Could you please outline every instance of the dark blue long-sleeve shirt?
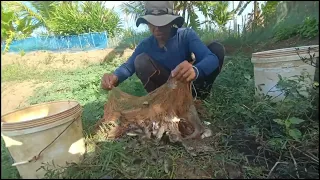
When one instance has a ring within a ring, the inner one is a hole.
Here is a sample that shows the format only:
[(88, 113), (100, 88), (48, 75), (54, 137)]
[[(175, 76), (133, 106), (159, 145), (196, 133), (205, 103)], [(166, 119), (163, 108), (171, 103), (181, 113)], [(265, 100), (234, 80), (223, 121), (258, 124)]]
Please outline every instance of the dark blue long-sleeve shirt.
[(204, 43), (203, 43), (195, 32), (195, 31), (189, 28), (180, 28), (175, 31), (173, 36), (169, 39), (165, 45), (165, 48), (160, 48), (154, 36), (151, 36), (141, 41), (127, 62), (126, 62), (116, 69), (114, 73), (118, 78), (120, 84), (122, 82), (135, 73), (134, 61), (139, 54), (145, 53), (151, 57), (155, 61), (159, 64), (172, 71), (178, 65), (189, 57), (191, 53), (194, 53), (196, 60), (193, 67), (199, 71), (196, 71), (198, 79), (206, 76), (213, 72), (218, 67), (219, 63), (217, 56), (210, 51)]

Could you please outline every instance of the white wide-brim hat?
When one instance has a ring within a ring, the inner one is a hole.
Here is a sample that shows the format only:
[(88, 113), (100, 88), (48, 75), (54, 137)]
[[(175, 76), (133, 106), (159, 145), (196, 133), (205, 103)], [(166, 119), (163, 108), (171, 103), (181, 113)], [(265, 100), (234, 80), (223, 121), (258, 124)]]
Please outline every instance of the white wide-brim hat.
[(173, 8), (174, 6), (173, 1), (145, 1), (145, 15), (138, 18), (136, 24), (137, 27), (142, 23), (146, 24), (149, 23), (155, 26), (164, 26), (172, 22), (178, 26), (180, 29), (184, 23), (184, 18), (178, 15), (174, 14)]

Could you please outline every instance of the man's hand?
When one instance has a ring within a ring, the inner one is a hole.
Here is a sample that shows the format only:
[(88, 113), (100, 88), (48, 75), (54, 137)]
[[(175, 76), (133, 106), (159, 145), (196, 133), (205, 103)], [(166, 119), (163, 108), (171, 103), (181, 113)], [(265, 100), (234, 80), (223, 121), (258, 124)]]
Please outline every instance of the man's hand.
[(117, 76), (116, 76), (113, 74), (104, 74), (101, 80), (101, 87), (106, 90), (110, 90), (115, 87), (118, 82), (118, 80)]
[(173, 77), (180, 81), (189, 82), (195, 79), (196, 77), (196, 73), (193, 67), (189, 62), (185, 60), (176, 67), (172, 72), (172, 77)]

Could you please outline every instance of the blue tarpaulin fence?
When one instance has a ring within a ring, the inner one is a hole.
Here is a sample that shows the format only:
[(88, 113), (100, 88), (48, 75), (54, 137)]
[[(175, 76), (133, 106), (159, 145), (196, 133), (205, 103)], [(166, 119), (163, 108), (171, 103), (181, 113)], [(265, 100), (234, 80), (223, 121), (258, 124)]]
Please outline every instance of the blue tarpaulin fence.
[[(20, 52), (22, 51), (27, 52), (44, 50), (49, 51), (83, 51), (90, 50), (103, 49), (107, 47), (108, 41), (107, 32), (102, 32), (98, 33), (97, 32), (93, 33), (87, 33), (78, 35), (64, 36), (52, 36), (32, 37), (21, 40), (16, 40), (11, 43), (10, 48), (8, 52)], [(1, 51), (3, 52), (5, 47), (5, 43), (1, 43)]]

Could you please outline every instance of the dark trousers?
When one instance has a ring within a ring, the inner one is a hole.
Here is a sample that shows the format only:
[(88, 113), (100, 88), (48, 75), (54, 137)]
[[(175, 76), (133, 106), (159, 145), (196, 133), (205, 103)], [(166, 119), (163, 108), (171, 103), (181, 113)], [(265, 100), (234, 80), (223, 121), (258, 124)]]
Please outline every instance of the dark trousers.
[[(136, 57), (135, 62), (135, 69), (137, 77), (140, 79), (145, 88), (148, 93), (156, 89), (162, 85), (167, 82), (171, 72), (167, 69), (157, 63), (153, 60), (146, 54), (142, 53)], [(199, 78), (193, 83), (195, 87), (192, 91), (193, 96), (197, 95), (197, 98), (204, 100), (210, 93), (213, 84), (216, 78), (219, 74), (221, 70), (223, 63), (225, 55), (225, 50), (222, 44), (215, 42), (213, 42), (207, 46), (211, 52), (217, 56), (219, 60), (219, 67), (209, 75), (203, 78)], [(192, 61), (191, 55), (187, 60), (190, 62)]]

